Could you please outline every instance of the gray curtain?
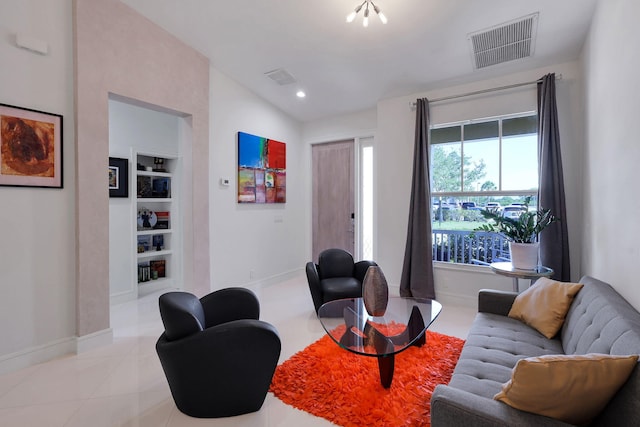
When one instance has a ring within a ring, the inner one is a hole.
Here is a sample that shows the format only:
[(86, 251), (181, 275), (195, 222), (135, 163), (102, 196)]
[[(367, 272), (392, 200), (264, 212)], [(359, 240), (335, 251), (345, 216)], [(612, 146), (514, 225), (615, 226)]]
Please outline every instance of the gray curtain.
[(539, 207), (549, 210), (561, 220), (553, 224), (539, 235), (540, 247), (540, 258), (542, 265), (552, 268), (554, 272), (553, 279), (570, 282), (570, 267), (566, 209), (557, 108), (556, 104), (555, 73), (544, 76), (538, 83), (538, 130), (539, 170)]
[(435, 298), (432, 252), (431, 205), (429, 163), (429, 101), (425, 98), (417, 100), (416, 123), (414, 155), (412, 184), (406, 247), (400, 286), (400, 294), (404, 297)]

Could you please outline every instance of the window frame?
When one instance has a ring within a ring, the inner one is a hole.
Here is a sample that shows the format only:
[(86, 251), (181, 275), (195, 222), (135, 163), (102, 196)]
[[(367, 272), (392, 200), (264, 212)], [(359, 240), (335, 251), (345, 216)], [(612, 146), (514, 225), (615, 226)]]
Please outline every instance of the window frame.
[[(474, 119), (452, 122), (435, 125), (430, 126), (429, 155), (430, 187), (433, 188), (433, 170), (432, 147), (443, 143), (432, 144), (431, 131), (435, 129), (441, 129), (451, 127), (460, 126), (461, 130), (460, 153), (461, 162), (460, 169), (460, 185), (461, 191), (431, 192), (431, 198), (438, 197), (474, 197), (529, 196), (537, 197), (539, 189), (539, 159), (537, 159), (538, 165), (538, 183), (536, 189), (524, 190), (501, 190), (503, 178), (503, 121), (510, 119), (524, 117), (533, 117), (537, 116), (537, 111), (529, 111), (525, 112), (508, 114), (498, 116)], [(498, 190), (484, 191), (464, 191), (464, 147), (465, 143), (464, 136), (464, 126), (472, 124), (491, 122), (498, 121), (498, 158), (499, 164), (498, 177)]]

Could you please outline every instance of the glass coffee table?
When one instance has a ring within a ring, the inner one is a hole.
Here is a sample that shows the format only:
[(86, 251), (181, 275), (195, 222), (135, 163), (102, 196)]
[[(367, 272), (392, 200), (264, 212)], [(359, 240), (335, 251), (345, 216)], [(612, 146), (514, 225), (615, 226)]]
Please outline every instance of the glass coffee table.
[(321, 306), (318, 312), (318, 317), (327, 334), (341, 347), (358, 355), (376, 357), (378, 362), (381, 383), (384, 388), (389, 388), (393, 379), (395, 355), (412, 346), (423, 346), (426, 342), (426, 330), (441, 312), (442, 307), (440, 303), (434, 300), (414, 298), (390, 297), (384, 316), (375, 317), (368, 314), (362, 298), (342, 299), (328, 302)]

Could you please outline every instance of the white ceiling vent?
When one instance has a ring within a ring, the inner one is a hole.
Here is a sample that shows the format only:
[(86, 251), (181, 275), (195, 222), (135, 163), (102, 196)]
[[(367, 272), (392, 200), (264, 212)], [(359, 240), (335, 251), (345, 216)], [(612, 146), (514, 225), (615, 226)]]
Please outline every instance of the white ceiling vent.
[(538, 12), (531, 15), (487, 29), (472, 33), (468, 35), (468, 39), (472, 54), (474, 68), (479, 69), (510, 61), (532, 56), (534, 52), (538, 17)]
[(291, 84), (296, 82), (296, 79), (288, 72), (282, 68), (272, 70), (265, 73), (264, 74), (275, 82), (280, 85), (286, 85)]

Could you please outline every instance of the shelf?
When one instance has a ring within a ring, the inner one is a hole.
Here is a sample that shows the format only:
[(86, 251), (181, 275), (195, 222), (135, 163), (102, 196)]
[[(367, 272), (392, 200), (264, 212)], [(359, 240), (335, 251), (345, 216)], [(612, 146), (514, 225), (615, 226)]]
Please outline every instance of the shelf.
[(150, 229), (148, 230), (137, 230), (137, 235), (141, 236), (144, 235), (166, 234), (168, 234), (172, 233), (172, 229)]
[(137, 258), (139, 259), (148, 258), (166, 255), (171, 255), (173, 251), (169, 250), (165, 250), (157, 251), (150, 250), (145, 252), (137, 253)]
[(174, 200), (171, 198), (136, 198), (137, 203), (163, 203), (171, 202)]
[(164, 172), (144, 171), (136, 171), (136, 174), (139, 176), (161, 177), (172, 177), (173, 174), (168, 172)]

